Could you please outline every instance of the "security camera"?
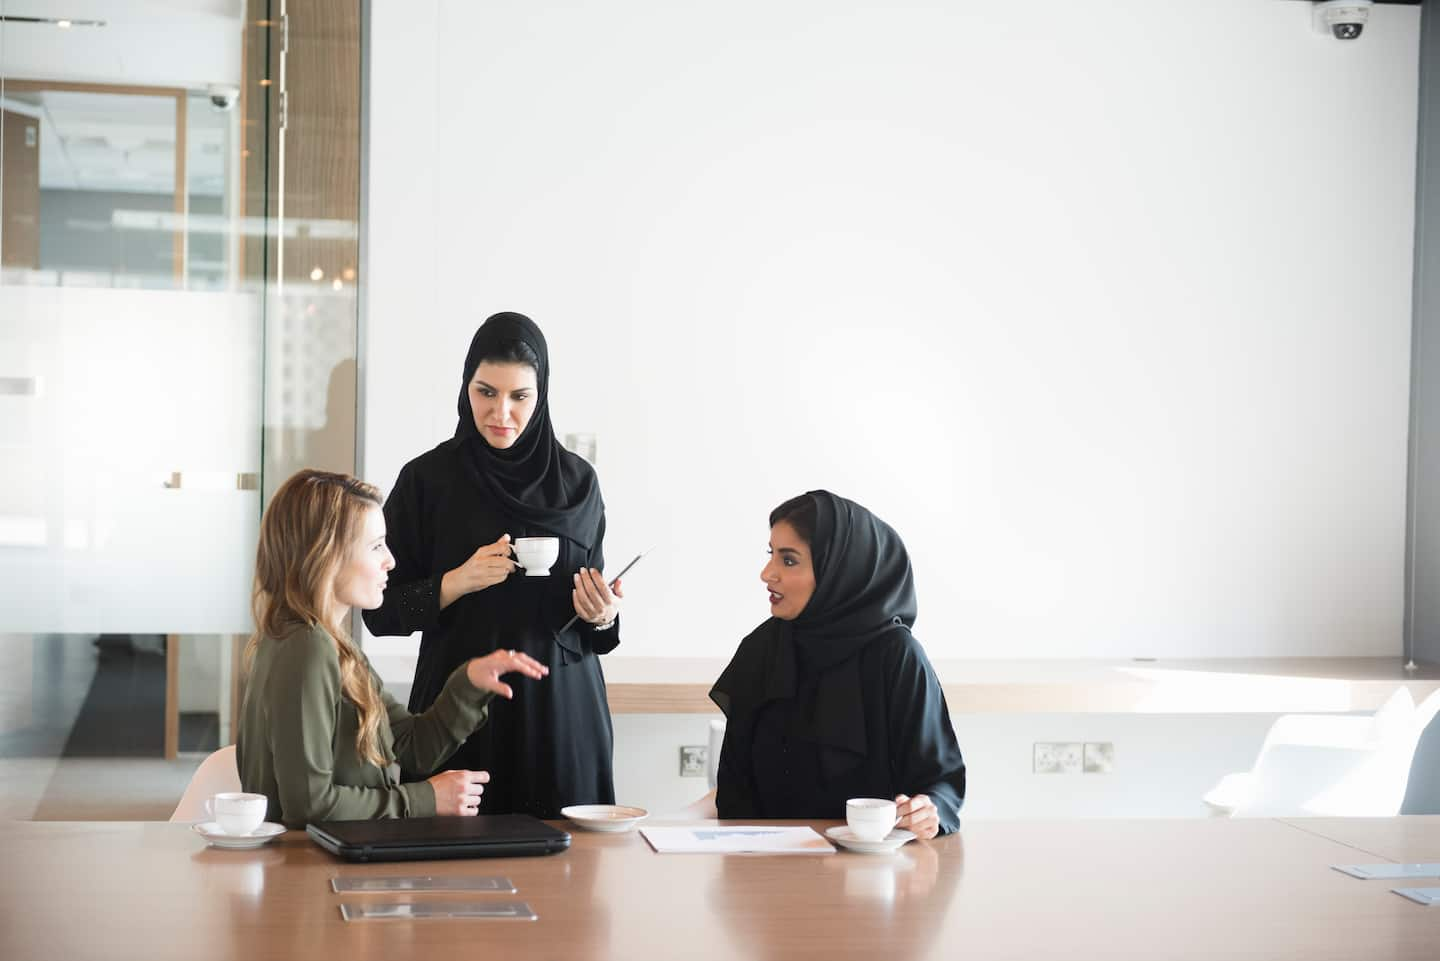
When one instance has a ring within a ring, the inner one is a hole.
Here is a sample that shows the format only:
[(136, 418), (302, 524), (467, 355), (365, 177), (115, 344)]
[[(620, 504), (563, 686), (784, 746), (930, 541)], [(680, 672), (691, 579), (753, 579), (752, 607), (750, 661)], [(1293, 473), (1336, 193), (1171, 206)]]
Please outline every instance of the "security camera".
[(210, 84), (206, 90), (212, 107), (218, 111), (228, 111), (232, 109), (238, 100), (240, 92), (238, 86), (223, 84)]
[(1368, 19), (1374, 0), (1325, 0), (1316, 4), (1313, 13), (1314, 26), (1318, 31), (1331, 33), (1337, 40), (1353, 40), (1359, 38)]

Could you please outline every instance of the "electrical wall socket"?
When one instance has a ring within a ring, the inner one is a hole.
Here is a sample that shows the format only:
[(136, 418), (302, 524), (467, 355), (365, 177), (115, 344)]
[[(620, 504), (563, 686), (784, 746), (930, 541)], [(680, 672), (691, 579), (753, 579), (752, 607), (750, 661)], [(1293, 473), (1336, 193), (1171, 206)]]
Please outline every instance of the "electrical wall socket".
[(708, 749), (705, 745), (698, 746), (680, 746), (680, 776), (687, 777), (702, 777), (706, 775)]
[(1051, 774), (1080, 773), (1082, 769), (1082, 746), (1080, 742), (1035, 742), (1033, 746), (1033, 772), (1039, 774)]
[(597, 439), (594, 433), (566, 433), (564, 437), (563, 446), (568, 450), (578, 455), (592, 465), (596, 464), (597, 452)]
[(1111, 773), (1114, 768), (1115, 755), (1113, 742), (1085, 742), (1084, 749), (1083, 769), (1085, 773)]

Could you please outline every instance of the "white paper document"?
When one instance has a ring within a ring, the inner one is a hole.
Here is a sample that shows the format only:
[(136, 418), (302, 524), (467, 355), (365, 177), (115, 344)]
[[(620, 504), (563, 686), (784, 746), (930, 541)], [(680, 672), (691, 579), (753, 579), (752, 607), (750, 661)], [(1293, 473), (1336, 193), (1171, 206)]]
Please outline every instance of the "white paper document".
[(750, 825), (726, 826), (653, 826), (641, 828), (641, 833), (657, 853), (832, 854), (835, 850), (831, 844), (809, 827)]
[(1333, 865), (1335, 870), (1363, 880), (1382, 879), (1391, 880), (1440, 878), (1440, 863), (1375, 863), (1377, 864)]
[(1440, 904), (1440, 888), (1432, 887), (1428, 888), (1398, 888), (1392, 889), (1393, 892), (1425, 906), (1432, 906)]

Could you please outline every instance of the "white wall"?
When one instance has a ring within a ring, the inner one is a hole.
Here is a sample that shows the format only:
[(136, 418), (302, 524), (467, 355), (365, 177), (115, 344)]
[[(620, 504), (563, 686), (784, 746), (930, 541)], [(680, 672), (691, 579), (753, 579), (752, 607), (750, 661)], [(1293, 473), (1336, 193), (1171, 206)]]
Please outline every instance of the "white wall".
[[(967, 764), (968, 790), (964, 813), (966, 819), (1110, 817), (1197, 817), (1209, 813), (1201, 798), (1227, 774), (1251, 769), (1267, 732), (1279, 715), (1271, 713), (1190, 714), (952, 713), (952, 721)], [(617, 714), (612, 717), (615, 732), (614, 777), (617, 802), (644, 807), (656, 816), (676, 813), (708, 793), (707, 778), (679, 775), (680, 747), (708, 745), (710, 716), (694, 714)], [(1035, 741), (1107, 742), (1114, 746), (1114, 769), (1108, 774), (1035, 774), (1032, 767)], [(404, 703), (409, 695), (408, 677), (386, 684), (392, 696)], [(375, 664), (384, 676), (386, 664), (382, 656)]]
[[(228, 670), (229, 638), (200, 635), (182, 635), (179, 640), (179, 684), (178, 707), (179, 712), (217, 713), (226, 693)], [(228, 718), (222, 716), (221, 723), (228, 724)]]
[[(962, 814), (965, 819), (1111, 817), (1198, 817), (1209, 812), (1200, 798), (1228, 773), (1249, 770), (1276, 715), (956, 714), (951, 716), (967, 763), (967, 800)], [(615, 785), (618, 802), (639, 805), (657, 814), (674, 813), (707, 793), (706, 778), (679, 777), (679, 745), (706, 745), (708, 717), (700, 715), (616, 715)], [(1114, 745), (1115, 763), (1110, 774), (1034, 774), (1032, 768), (1033, 741), (1104, 741)]]
[(1378, 6), (1362, 40), (1343, 44), (1310, 31), (1308, 4), (1258, 0), (1117, 0), (1102, 7), (1062, 0), (997, 3), (619, 0), (428, 1), (374, 5), (364, 474), (388, 486), (403, 462), (450, 434), (463, 351), (476, 324), (493, 310), (517, 309), (535, 316), (551, 338), (557, 430), (596, 432), (614, 559), (657, 541), (661, 549), (632, 579), (621, 654), (724, 655), (766, 612), (758, 581), (769, 507), (806, 487), (825, 486), (869, 504), (904, 534), (918, 570), (921, 636), (935, 657), (1366, 655), (1400, 652), (1418, 8)]

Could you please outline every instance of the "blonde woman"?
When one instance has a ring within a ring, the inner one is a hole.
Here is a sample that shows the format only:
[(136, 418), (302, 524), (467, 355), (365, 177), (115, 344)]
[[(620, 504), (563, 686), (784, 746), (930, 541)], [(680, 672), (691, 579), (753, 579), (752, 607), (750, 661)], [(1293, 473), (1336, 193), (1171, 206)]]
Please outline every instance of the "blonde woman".
[(485, 720), (493, 696), (512, 697), (513, 691), (499, 677), (512, 671), (539, 680), (549, 669), (523, 653), (501, 649), (458, 666), (429, 710), (413, 716), (390, 697), (344, 626), (351, 610), (379, 608), (394, 559), (387, 548), (381, 496), (374, 487), (350, 476), (306, 469), (289, 478), (276, 493), (261, 522), (252, 605), (257, 629), (245, 653), (250, 672), (237, 735), (237, 758), (243, 789), (269, 797), (268, 819), (296, 829), (317, 820), (477, 814), (488, 774), (484, 771), (449, 770), (424, 780), (417, 779), (441, 765)]

